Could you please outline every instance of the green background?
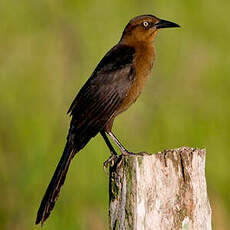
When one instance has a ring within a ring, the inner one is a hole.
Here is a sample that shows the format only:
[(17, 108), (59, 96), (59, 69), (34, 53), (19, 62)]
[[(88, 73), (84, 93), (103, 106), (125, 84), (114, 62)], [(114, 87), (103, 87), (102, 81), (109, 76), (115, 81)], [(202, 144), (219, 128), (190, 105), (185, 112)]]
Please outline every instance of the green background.
[[(39, 0), (41, 1), (17, 0), (2, 1), (0, 3), (0, 179), (0, 229), (13, 230), (41, 229), (34, 225), (37, 210), (43, 195), (63, 150), (70, 119), (66, 113), (74, 97), (105, 53), (118, 42), (124, 27), (131, 18), (140, 14), (154, 14), (159, 17), (180, 24), (181, 28), (166, 29), (159, 32), (155, 43), (157, 56), (151, 78), (137, 103), (115, 121), (114, 132), (131, 151), (146, 151), (154, 153), (162, 150), (184, 146), (207, 148), (207, 159), (206, 172), (209, 194), (213, 211), (213, 229), (228, 230), (230, 214), (230, 105), (230, 54), (229, 41), (230, 35), (229, 18), (230, 2), (226, 0), (218, 1), (199, 0), (153, 1), (104, 1), (98, 0), (70, 1)], [(97, 135), (73, 160), (66, 181), (54, 210), (42, 229), (66, 229), (70, 230), (83, 229), (107, 229), (108, 201), (108, 177), (103, 171), (103, 161), (108, 158), (109, 152), (101, 137)]]

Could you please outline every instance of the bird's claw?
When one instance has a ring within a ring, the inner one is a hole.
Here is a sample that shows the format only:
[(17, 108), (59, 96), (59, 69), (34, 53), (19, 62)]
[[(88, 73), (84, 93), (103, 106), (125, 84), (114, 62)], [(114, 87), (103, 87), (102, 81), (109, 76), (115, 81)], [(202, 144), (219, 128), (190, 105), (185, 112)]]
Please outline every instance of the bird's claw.
[(136, 153), (130, 152), (126, 150), (127, 151), (122, 151), (122, 155), (117, 155), (113, 153), (111, 155), (103, 164), (105, 174), (106, 172), (107, 174), (107, 170), (108, 166), (113, 167), (116, 163), (118, 168), (119, 167), (121, 163), (122, 156), (143, 156), (147, 153), (143, 152)]
[(147, 153), (143, 152), (140, 152), (136, 153), (130, 152), (126, 150), (127, 151), (123, 151), (122, 154), (124, 156), (130, 156), (128, 155), (135, 156), (143, 156)]
[(112, 154), (103, 164), (104, 170), (106, 174), (107, 170), (107, 169), (109, 165), (112, 167), (114, 166), (115, 162), (115, 161), (118, 157), (118, 155)]

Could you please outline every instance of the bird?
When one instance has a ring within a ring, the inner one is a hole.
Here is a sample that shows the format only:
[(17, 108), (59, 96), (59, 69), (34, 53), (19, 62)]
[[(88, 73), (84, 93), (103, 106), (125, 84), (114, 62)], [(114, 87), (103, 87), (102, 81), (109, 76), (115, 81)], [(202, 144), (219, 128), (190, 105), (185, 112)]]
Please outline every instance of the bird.
[(134, 154), (126, 149), (112, 132), (112, 128), (114, 120), (117, 116), (128, 109), (137, 99), (141, 93), (145, 84), (149, 78), (154, 63), (155, 55), (154, 41), (159, 30), (163, 28), (176, 27), (181, 27), (177, 24), (160, 18), (150, 14), (148, 15), (140, 15), (131, 19), (126, 26), (123, 32), (120, 40), (113, 48), (108, 51), (99, 63), (89, 78), (80, 90), (69, 108), (68, 113), (71, 117), (70, 126), (66, 140), (66, 144), (63, 153), (39, 207), (35, 224), (44, 223), (53, 209), (61, 188), (64, 183), (71, 161), (76, 154), (85, 147), (90, 140), (98, 134), (102, 136), (110, 151), (111, 155), (108, 160), (103, 163), (106, 168), (118, 155), (110, 141), (110, 138), (119, 149), (122, 155)]

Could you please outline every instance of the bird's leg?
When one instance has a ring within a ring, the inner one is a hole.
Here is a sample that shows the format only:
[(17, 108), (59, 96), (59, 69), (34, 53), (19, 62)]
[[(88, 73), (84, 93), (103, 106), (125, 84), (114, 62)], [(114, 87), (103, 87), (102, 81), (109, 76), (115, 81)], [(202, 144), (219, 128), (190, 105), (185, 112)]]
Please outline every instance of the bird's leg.
[(111, 131), (107, 133), (109, 134), (109, 135), (113, 140), (116, 145), (117, 145), (120, 150), (123, 156), (124, 154), (124, 156), (131, 155), (138, 155), (142, 156), (146, 154), (143, 152), (136, 153), (130, 152), (126, 149), (116, 137)]
[(110, 142), (107, 136), (106, 135), (105, 131), (102, 131), (100, 132), (102, 136), (105, 141), (106, 144), (110, 150), (111, 154), (111, 155), (104, 163), (104, 170), (106, 173), (106, 170), (109, 164), (111, 163), (112, 167), (114, 164), (115, 160), (118, 156), (118, 155)]
[(134, 153), (129, 152), (121, 143), (111, 131), (109, 132), (108, 133), (110, 137), (111, 137), (114, 142), (118, 147), (120, 150), (123, 156), (124, 155), (129, 155)]

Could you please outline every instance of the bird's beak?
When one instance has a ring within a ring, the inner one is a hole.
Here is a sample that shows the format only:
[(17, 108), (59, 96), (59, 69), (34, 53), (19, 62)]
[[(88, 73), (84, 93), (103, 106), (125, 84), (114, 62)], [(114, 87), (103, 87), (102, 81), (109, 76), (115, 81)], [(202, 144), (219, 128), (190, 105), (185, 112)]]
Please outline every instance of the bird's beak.
[(160, 19), (160, 21), (159, 22), (155, 24), (155, 27), (158, 29), (163, 28), (176, 27), (180, 27), (178, 24), (168, 21)]

